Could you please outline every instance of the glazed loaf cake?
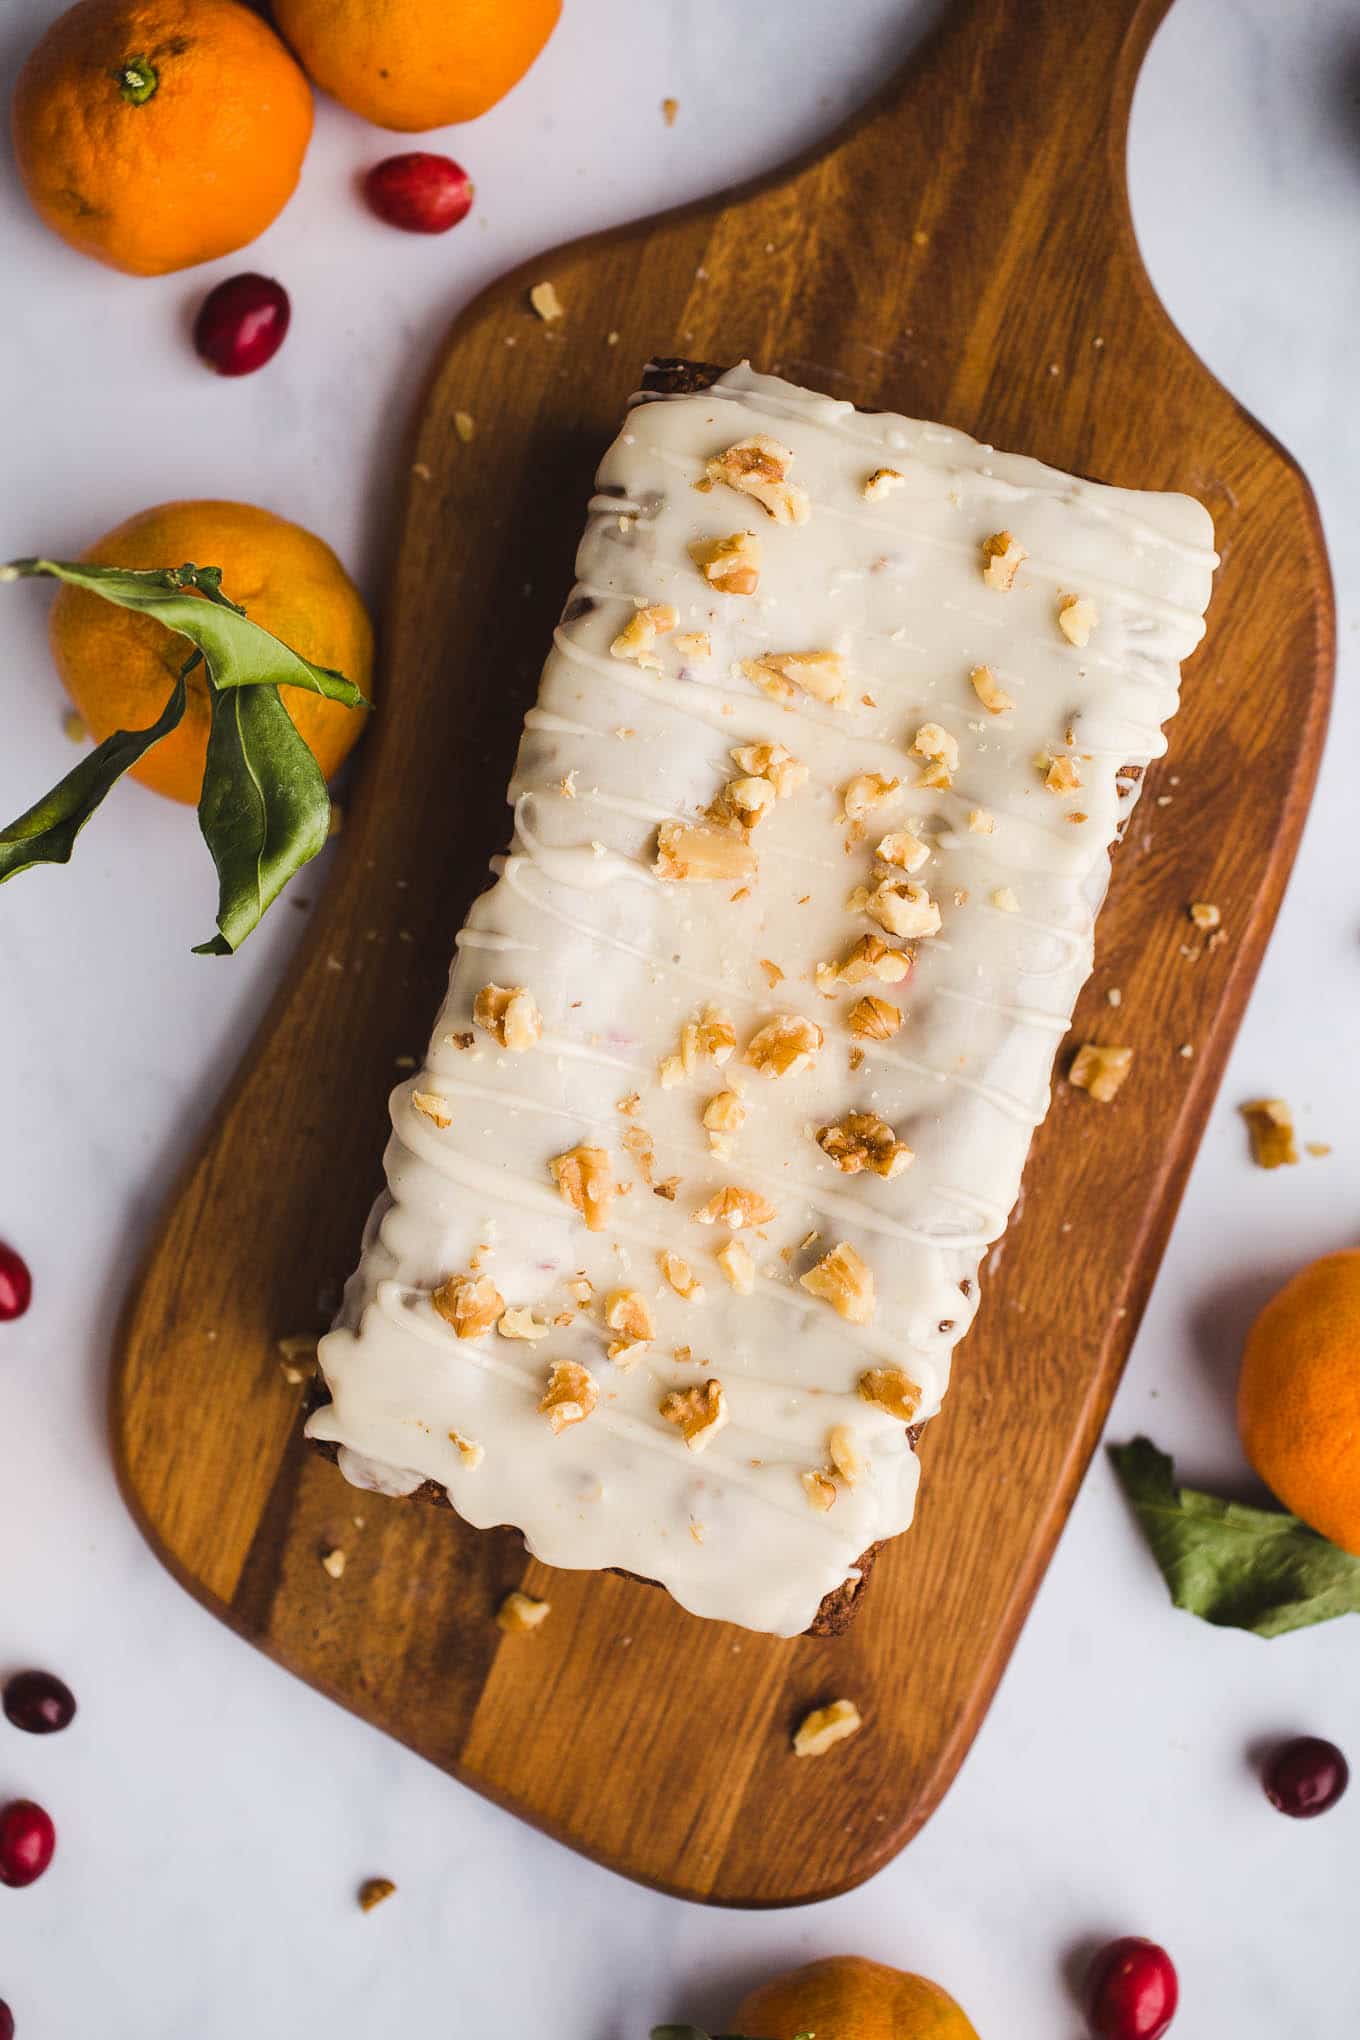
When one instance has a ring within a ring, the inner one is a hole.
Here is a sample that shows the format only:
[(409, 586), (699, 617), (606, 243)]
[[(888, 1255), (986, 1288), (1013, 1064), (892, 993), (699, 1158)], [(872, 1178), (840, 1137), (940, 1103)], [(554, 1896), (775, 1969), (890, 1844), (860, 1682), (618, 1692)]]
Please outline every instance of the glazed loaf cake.
[(534, 1554), (557, 1567), (621, 1569), (661, 1584), (694, 1613), (784, 1635), (843, 1626), (875, 1546), (910, 1524), (917, 1487), (916, 1433), (944, 1395), (952, 1350), (976, 1313), (979, 1258), (1003, 1230), (1091, 951), (1112, 848), (1177, 700), (1180, 662), (1199, 641), (1215, 563), (1209, 515), (1189, 497), (1106, 488), (902, 416), (871, 415), (743, 367), (727, 372), (658, 364), (601, 466), (569, 600), (524, 731), (512, 785), (514, 842), (469, 915), (423, 1069), (394, 1092), (386, 1177), (339, 1320), (319, 1348), (326, 1395), (307, 1428), (356, 1484), (391, 1494), (440, 1493), (474, 1526), (516, 1525)]

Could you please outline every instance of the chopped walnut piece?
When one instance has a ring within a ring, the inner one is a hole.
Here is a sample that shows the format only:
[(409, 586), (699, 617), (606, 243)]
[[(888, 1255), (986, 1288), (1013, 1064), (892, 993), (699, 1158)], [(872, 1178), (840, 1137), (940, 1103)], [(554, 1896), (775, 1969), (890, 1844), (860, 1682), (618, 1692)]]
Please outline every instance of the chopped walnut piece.
[(786, 479), (794, 456), (792, 450), (770, 436), (759, 434), (736, 443), (706, 462), (705, 477), (711, 483), (724, 484), (760, 503), (776, 524), (795, 525), (807, 522), (812, 511), (806, 492)]
[(1098, 1102), (1111, 1102), (1129, 1074), (1133, 1051), (1130, 1047), (1101, 1045), (1087, 1042), (1079, 1048), (1068, 1073), (1069, 1081), (1074, 1087), (1083, 1089)]
[(1012, 888), (1007, 886), (994, 889), (991, 895), (991, 903), (997, 910), (1008, 913), (1017, 913), (1021, 910), (1018, 899)]
[(1294, 1138), (1294, 1125), (1291, 1109), (1284, 1100), (1276, 1098), (1248, 1102), (1239, 1108), (1247, 1124), (1253, 1161), (1259, 1166), (1268, 1169), (1297, 1163), (1299, 1158)]
[(669, 1393), (660, 1404), (660, 1412), (664, 1419), (680, 1428), (687, 1448), (696, 1452), (705, 1449), (713, 1437), (728, 1421), (729, 1414), (723, 1387), (717, 1379), (710, 1379), (702, 1385)]
[(489, 1277), (483, 1274), (457, 1274), (449, 1277), (432, 1292), (431, 1302), (437, 1313), (451, 1325), (459, 1339), (476, 1338), (490, 1330), (504, 1311), (504, 1301)]
[(519, 1590), (512, 1590), (501, 1602), (496, 1613), (496, 1623), (506, 1634), (521, 1634), (533, 1632), (545, 1621), (551, 1610), (550, 1602), (530, 1596)]
[[(657, 1336), (657, 1325), (652, 1320), (652, 1307), (639, 1289), (612, 1289), (604, 1304), (604, 1320), (627, 1346), (635, 1346)], [(610, 1348), (610, 1359), (616, 1359), (614, 1348)]]
[(987, 810), (979, 808), (970, 811), (967, 824), (970, 832), (991, 835), (995, 829), (995, 817)]
[(485, 1455), (483, 1446), (477, 1441), (470, 1439), (456, 1430), (449, 1430), (448, 1435), (449, 1441), (455, 1448), (463, 1465), (470, 1470), (474, 1470), (481, 1465)]
[(587, 1308), (593, 1299), (594, 1287), (589, 1277), (583, 1271), (579, 1271), (566, 1285), (568, 1294), (579, 1308)]
[(1215, 905), (1207, 902), (1192, 902), (1188, 909), (1188, 915), (1194, 925), (1199, 929), (1207, 931), (1219, 928), (1222, 920), (1221, 910)]
[(728, 753), (745, 774), (766, 779), (772, 784), (779, 799), (789, 798), (807, 782), (808, 768), (798, 760), (781, 744), (760, 743), (738, 746)]
[(1089, 643), (1091, 634), (1098, 624), (1099, 616), (1096, 606), (1090, 599), (1067, 594), (1060, 599), (1057, 615), (1058, 626), (1069, 642), (1075, 646), (1083, 648)]
[(991, 666), (981, 665), (973, 668), (970, 674), (970, 681), (980, 703), (990, 714), (999, 715), (1013, 708), (1014, 700), (1001, 687)]
[(529, 290), (530, 305), (536, 314), (547, 324), (560, 319), (566, 314), (553, 284), (549, 281), (541, 281)]
[(912, 969), (912, 953), (891, 947), (880, 935), (866, 934), (860, 938), (838, 965), (819, 964), (816, 968), (816, 980), (819, 987), (826, 991), (837, 985), (856, 985), (873, 978), (886, 983), (897, 983), (907, 978)]
[(781, 967), (767, 957), (758, 959), (759, 967), (767, 979), (767, 983), (772, 990), (784, 979), (785, 974)]
[(992, 588), (1007, 592), (1012, 589), (1020, 566), (1029, 555), (1026, 548), (1006, 530), (984, 538), (981, 549), (983, 580)]
[(761, 776), (745, 776), (728, 782), (724, 790), (725, 799), (739, 811), (741, 820), (749, 827), (759, 821), (773, 806), (777, 797), (773, 784)]
[(669, 822), (661, 825), (653, 868), (657, 876), (666, 882), (703, 882), (739, 879), (753, 875), (756, 869), (755, 853), (739, 834), (715, 826)]
[(684, 658), (707, 662), (712, 656), (712, 647), (709, 634), (704, 631), (676, 632), (672, 640), (675, 650)]
[(595, 1378), (584, 1365), (571, 1361), (559, 1361), (552, 1364), (546, 1388), (538, 1404), (539, 1413), (548, 1417), (554, 1435), (588, 1418), (596, 1406), (599, 1392)]
[(693, 1213), (696, 1222), (705, 1225), (723, 1224), (733, 1231), (748, 1227), (758, 1227), (772, 1221), (776, 1217), (775, 1207), (758, 1192), (741, 1186), (727, 1185), (716, 1192)]
[(812, 1507), (821, 1512), (828, 1511), (834, 1504), (837, 1492), (834, 1479), (823, 1470), (807, 1470), (801, 1474), (800, 1479), (808, 1500)]
[(698, 1020), (685, 1022), (682, 1026), (678, 1053), (665, 1057), (660, 1064), (660, 1080), (663, 1088), (672, 1088), (694, 1074), (702, 1062), (710, 1060), (721, 1068), (727, 1063), (736, 1047), (736, 1032), (730, 1017), (721, 1009), (711, 1003), (704, 1007)]
[(920, 1405), (921, 1391), (918, 1385), (899, 1368), (872, 1368), (860, 1375), (858, 1386), (859, 1394), (864, 1401), (907, 1424), (912, 1422)]
[(856, 774), (841, 790), (844, 815), (847, 820), (860, 820), (900, 788), (901, 781), (876, 772)]
[(396, 1893), (397, 1888), (393, 1880), (383, 1877), (366, 1879), (359, 1889), (358, 1902), (361, 1910), (367, 1913)]
[(856, 1444), (853, 1429), (847, 1425), (839, 1425), (832, 1428), (828, 1436), (828, 1456), (835, 1473), (849, 1486), (853, 1486), (866, 1474), (866, 1464)]
[(847, 698), (848, 682), (843, 656), (829, 649), (803, 653), (771, 653), (741, 660), (740, 669), (745, 677), (776, 701), (789, 704), (800, 691), (832, 707), (845, 707)]
[(942, 924), (939, 909), (923, 886), (910, 879), (887, 878), (880, 881), (867, 898), (864, 911), (890, 933), (901, 937), (928, 936), (937, 932)]
[(928, 722), (919, 727), (915, 733), (911, 747), (912, 751), (922, 757), (939, 762), (951, 774), (957, 769), (959, 761), (959, 749), (957, 740), (938, 723)]
[(875, 1286), (872, 1272), (852, 1245), (841, 1241), (831, 1251), (800, 1277), (800, 1284), (812, 1294), (830, 1303), (840, 1316), (853, 1323), (862, 1324), (871, 1321), (875, 1308)]
[(703, 1302), (705, 1294), (703, 1283), (687, 1261), (669, 1249), (663, 1249), (658, 1254), (658, 1262), (663, 1276), (672, 1290), (684, 1300), (697, 1303)]
[(757, 591), (761, 561), (760, 541), (753, 533), (742, 531), (723, 537), (694, 542), (688, 548), (691, 559), (709, 585), (719, 592), (739, 596), (749, 596)]
[(411, 1101), (416, 1110), (429, 1119), (439, 1129), (446, 1129), (453, 1124), (452, 1115), (447, 1099), (441, 1094), (437, 1093), (412, 1092)]
[(551, 1333), (550, 1325), (536, 1318), (530, 1306), (516, 1306), (505, 1309), (499, 1319), (496, 1327), (499, 1335), (508, 1339), (530, 1342), (549, 1337)]
[(899, 471), (888, 467), (881, 467), (872, 471), (863, 483), (862, 494), (866, 500), (875, 501), (880, 500), (891, 494), (894, 489), (905, 484), (906, 477)]
[(652, 1172), (655, 1156), (652, 1136), (645, 1127), (638, 1125), (627, 1129), (623, 1136), (623, 1146), (636, 1160), (645, 1183), (650, 1187), (652, 1182)]
[(324, 1569), (331, 1578), (337, 1581), (343, 1577), (347, 1562), (347, 1555), (342, 1548), (332, 1548), (321, 1554), (321, 1563)]
[(736, 1134), (742, 1128), (748, 1116), (748, 1107), (740, 1094), (730, 1089), (725, 1089), (712, 1097), (705, 1105), (702, 1116), (703, 1125), (710, 1135), (719, 1138)]
[(906, 1169), (914, 1158), (913, 1151), (896, 1137), (891, 1126), (874, 1112), (851, 1112), (838, 1122), (822, 1126), (816, 1133), (817, 1144), (842, 1173), (853, 1174), (866, 1170), (890, 1180)]
[(891, 1038), (903, 1024), (900, 1010), (890, 1002), (875, 995), (864, 995), (850, 1010), (847, 1023), (851, 1034), (859, 1038), (883, 1041)]
[(1063, 794), (1080, 789), (1082, 783), (1075, 759), (1069, 753), (1043, 758), (1039, 763), (1044, 772), (1044, 786), (1051, 792)]
[(494, 1037), (499, 1045), (515, 1053), (524, 1052), (539, 1042), (542, 1032), (542, 1018), (532, 994), (521, 986), (503, 987), (493, 982), (483, 987), (476, 995), (473, 1011), (474, 1024)]
[(756, 1275), (755, 1263), (750, 1251), (743, 1241), (734, 1238), (727, 1241), (717, 1252), (716, 1258), (725, 1277), (734, 1290), (740, 1294), (750, 1294), (754, 1292)]
[(743, 1060), (767, 1078), (776, 1079), (809, 1068), (824, 1042), (823, 1030), (815, 1023), (798, 1015), (781, 1015), (763, 1025), (748, 1043)]
[(609, 648), (612, 657), (630, 661), (645, 669), (660, 670), (662, 662), (653, 649), (657, 637), (673, 630), (678, 620), (675, 608), (669, 604), (656, 604), (639, 609), (612, 641)]
[(837, 1743), (854, 1735), (864, 1725), (857, 1706), (849, 1699), (839, 1699), (823, 1707), (812, 1710), (802, 1720), (792, 1738), (793, 1750), (798, 1757), (820, 1756)]
[(633, 1091), (617, 1099), (615, 1108), (621, 1115), (630, 1116), (637, 1112), (641, 1104), (641, 1097), (639, 1092)]
[(550, 1160), (549, 1167), (559, 1193), (584, 1219), (588, 1230), (599, 1231), (604, 1228), (615, 1192), (610, 1154), (607, 1149), (581, 1144)]
[(887, 833), (875, 847), (875, 855), (889, 866), (911, 873), (921, 868), (930, 859), (930, 848), (910, 829)]

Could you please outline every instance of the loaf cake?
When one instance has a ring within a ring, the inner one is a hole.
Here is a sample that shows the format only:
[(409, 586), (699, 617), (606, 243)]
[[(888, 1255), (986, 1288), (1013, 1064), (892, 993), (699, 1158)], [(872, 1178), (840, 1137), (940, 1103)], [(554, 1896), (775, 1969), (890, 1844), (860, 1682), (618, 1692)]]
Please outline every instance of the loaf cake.
[(511, 1525), (552, 1566), (623, 1570), (663, 1586), (692, 1613), (782, 1635), (841, 1626), (875, 1547), (910, 1524), (918, 1485), (917, 1432), (941, 1405), (953, 1350), (977, 1313), (979, 1260), (1004, 1229), (1092, 949), (1112, 848), (1177, 704), (1180, 662), (1200, 640), (1215, 560), (1209, 514), (1188, 496), (1104, 487), (904, 416), (873, 414), (760, 373), (655, 365), (600, 468), (571, 592), (524, 729), (512, 783), (514, 841), (468, 916), (423, 1068), (394, 1091), (386, 1175), (337, 1324), (319, 1345), (324, 1396), (307, 1429), (355, 1484), (390, 1495), (441, 1494), (473, 1526)]

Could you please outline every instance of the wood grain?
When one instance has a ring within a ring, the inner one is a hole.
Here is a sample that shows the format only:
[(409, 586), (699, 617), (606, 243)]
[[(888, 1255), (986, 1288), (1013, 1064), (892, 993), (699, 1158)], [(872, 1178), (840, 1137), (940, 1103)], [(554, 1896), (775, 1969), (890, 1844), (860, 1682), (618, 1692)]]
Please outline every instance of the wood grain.
[[(1310, 490), (1294, 464), (1193, 358), (1151, 293), (1131, 235), (1124, 179), (1126, 120), (1138, 65), (1168, 0), (965, 0), (876, 104), (826, 150), (754, 189), (554, 252), (492, 288), (457, 322), (420, 418), (386, 630), (386, 677), (335, 873), (304, 950), (173, 1203), (123, 1324), (112, 1406), (124, 1490), (158, 1552), (192, 1593), (277, 1660), (485, 1794), (616, 1869), (689, 1897), (760, 1906), (821, 1898), (856, 1884), (902, 1847), (939, 1801), (981, 1720), (1101, 1428), (1292, 859), (1322, 744), (1334, 644), (1328, 567)], [(321, 1324), (317, 1297), (348, 1273), (375, 1188), (397, 1056), (422, 1047), (458, 925), (508, 827), (502, 799), (517, 733), (565, 589), (593, 467), (651, 353), (754, 362), (865, 404), (924, 415), (1114, 484), (1190, 490), (1214, 511), (1223, 557), (1206, 648), (1187, 669), (1185, 705), (1120, 854), (1076, 1034), (1112, 1038), (1106, 987), (1123, 989), (1116, 1034), (1135, 1045), (1134, 1075), (1108, 1110), (1060, 1085), (943, 1416), (927, 1430), (919, 1524), (884, 1553), (863, 1611), (843, 1639), (781, 1643), (689, 1619), (661, 1593), (618, 1578), (544, 1573), (507, 1533), (473, 1534), (447, 1512), (358, 1496), (304, 1447), (274, 1341)], [(792, 1759), (787, 1734), (806, 1707), (842, 1693), (859, 1701), (868, 1729), (820, 1762)], [(521, 1581), (553, 1599), (552, 1618), (532, 1639), (503, 1639), (489, 1618), (500, 1593)], [(1231, 939), (1193, 963), (1182, 954), (1192, 896), (1220, 903)], [(527, 308), (528, 285), (553, 280), (567, 317), (546, 327)], [(318, 1562), (337, 1542), (350, 1557), (339, 1583)], [(453, 427), (459, 409), (476, 417), (471, 445)]]

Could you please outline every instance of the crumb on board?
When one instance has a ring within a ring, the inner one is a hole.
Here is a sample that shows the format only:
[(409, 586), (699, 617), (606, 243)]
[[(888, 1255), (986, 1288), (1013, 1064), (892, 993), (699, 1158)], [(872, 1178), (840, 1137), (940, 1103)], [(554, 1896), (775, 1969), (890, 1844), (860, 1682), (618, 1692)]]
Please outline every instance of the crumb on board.
[(466, 444), (472, 442), (476, 432), (476, 424), (472, 414), (464, 410), (456, 410), (454, 417), (455, 431), (460, 441)]
[(541, 320), (550, 324), (565, 317), (565, 310), (552, 283), (545, 280), (533, 286), (528, 293), (531, 307)]
[(798, 1725), (792, 1739), (793, 1752), (800, 1757), (819, 1756), (838, 1743), (856, 1734), (864, 1724), (854, 1701), (842, 1698), (809, 1712)]
[(321, 1556), (321, 1563), (324, 1569), (331, 1578), (337, 1581), (341, 1579), (345, 1571), (347, 1560), (345, 1551), (337, 1547), (324, 1552)]
[(528, 1634), (539, 1628), (551, 1612), (551, 1602), (527, 1595), (520, 1590), (513, 1590), (504, 1597), (496, 1612), (496, 1623), (506, 1634)]
[(1294, 1125), (1292, 1112), (1285, 1100), (1275, 1098), (1250, 1101), (1238, 1107), (1247, 1125), (1253, 1161), (1260, 1167), (1267, 1169), (1296, 1164), (1299, 1158), (1294, 1138)]
[(1099, 1044), (1088, 1042), (1079, 1046), (1068, 1073), (1069, 1083), (1076, 1088), (1084, 1089), (1093, 1100), (1102, 1103), (1111, 1102), (1129, 1074), (1133, 1052), (1130, 1047)]

